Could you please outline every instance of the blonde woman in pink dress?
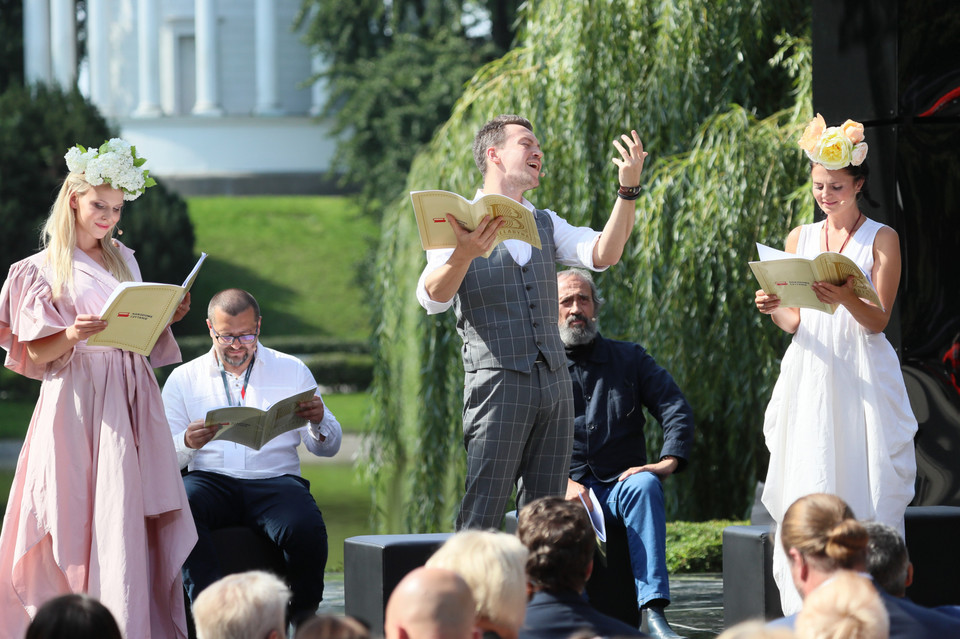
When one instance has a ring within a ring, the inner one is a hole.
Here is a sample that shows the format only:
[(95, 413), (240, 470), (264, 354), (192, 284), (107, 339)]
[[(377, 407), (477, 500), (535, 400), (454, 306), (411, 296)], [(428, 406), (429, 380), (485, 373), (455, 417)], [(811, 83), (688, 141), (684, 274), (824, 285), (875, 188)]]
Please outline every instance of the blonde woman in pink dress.
[[(858, 519), (878, 521), (904, 531), (904, 511), (913, 497), (916, 465), (913, 441), (918, 426), (909, 403), (897, 355), (884, 334), (899, 286), (901, 263), (898, 235), (893, 229), (866, 217), (858, 207), (868, 176), (863, 126), (850, 120), (840, 126), (828, 128), (820, 115), (809, 124), (799, 143), (810, 159), (813, 197), (827, 219), (795, 228), (786, 239), (786, 251), (811, 258), (825, 251), (838, 252), (854, 260), (877, 290), (882, 308), (856, 296), (852, 275), (844, 285), (816, 282), (812, 287), (820, 301), (838, 305), (834, 315), (806, 308), (781, 308), (779, 297), (758, 291), (755, 296), (756, 307), (794, 337), (781, 363), (781, 371), (765, 414), (764, 434), (770, 457), (762, 501), (779, 527), (787, 508), (799, 498), (812, 493), (836, 494), (849, 504)], [(787, 616), (799, 610), (800, 602), (781, 543), (774, 544), (774, 576), (780, 589), (782, 609)]]
[[(140, 639), (186, 637), (186, 625), (180, 567), (197, 539), (152, 367), (180, 362), (180, 352), (168, 327), (148, 359), (128, 351), (87, 345), (86, 340), (107, 326), (98, 314), (106, 299), (120, 282), (142, 280), (133, 251), (112, 238), (125, 201), (136, 199), (152, 182), (132, 146), (115, 138), (97, 149), (72, 148), (66, 155), (69, 171), (43, 230), (43, 251), (12, 265), (0, 293), (0, 344), (6, 351), (5, 367), (42, 382), (40, 394), (18, 461), (0, 536), (0, 638), (21, 638), (40, 605), (64, 593), (86, 593), (100, 600), (113, 613), (126, 637)], [(173, 319), (178, 321), (190, 307), (186, 298)]]

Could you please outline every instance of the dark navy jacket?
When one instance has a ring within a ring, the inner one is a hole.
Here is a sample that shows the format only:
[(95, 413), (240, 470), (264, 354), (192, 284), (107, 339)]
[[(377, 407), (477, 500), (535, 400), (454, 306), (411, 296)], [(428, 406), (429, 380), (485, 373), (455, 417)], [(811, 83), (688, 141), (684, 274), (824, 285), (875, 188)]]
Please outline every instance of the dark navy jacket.
[(524, 624), (519, 631), (518, 639), (567, 639), (575, 632), (586, 629), (601, 637), (647, 637), (647, 635), (617, 619), (604, 615), (592, 607), (583, 596), (572, 591), (557, 593), (537, 591), (527, 605)]
[[(889, 635), (890, 639), (932, 639), (960, 637), (960, 619), (935, 608), (927, 608), (914, 603), (907, 598), (899, 598), (889, 594), (874, 584), (889, 615), (890, 628)], [(769, 622), (767, 626), (794, 628), (797, 614)]]
[(568, 363), (573, 386), (575, 416), (575, 437), (569, 476), (577, 482), (590, 475), (602, 481), (613, 481), (628, 468), (648, 463), (643, 430), (645, 423), (642, 407), (646, 407), (664, 429), (664, 442), (658, 459), (669, 454), (679, 459), (678, 471), (684, 468), (692, 450), (694, 430), (693, 411), (670, 374), (664, 369), (638, 344), (606, 339), (598, 335), (593, 344), (567, 349)]

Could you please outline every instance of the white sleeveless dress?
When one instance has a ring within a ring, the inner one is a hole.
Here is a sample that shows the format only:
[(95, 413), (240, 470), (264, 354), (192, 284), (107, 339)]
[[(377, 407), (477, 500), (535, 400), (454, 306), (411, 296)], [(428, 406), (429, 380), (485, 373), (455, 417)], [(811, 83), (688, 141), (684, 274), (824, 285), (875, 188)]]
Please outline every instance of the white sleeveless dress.
[[(879, 521), (899, 529), (902, 535), (905, 509), (913, 497), (916, 468), (914, 445), (917, 423), (909, 403), (897, 355), (883, 333), (872, 333), (860, 325), (843, 306), (839, 306), (833, 315), (810, 309), (801, 309), (801, 322), (783, 359), (780, 374), (764, 417), (764, 437), (771, 456), (762, 501), (779, 527), (786, 509), (798, 498), (816, 492), (836, 494), (849, 504), (858, 519)], [(872, 243), (882, 225), (868, 218), (850, 239), (842, 253), (856, 262), (870, 276), (874, 264)], [(778, 539), (774, 549), (774, 575), (780, 591), (784, 614), (789, 615), (799, 610), (801, 601), (793, 583), (785, 554)], [(807, 257), (818, 255), (824, 222), (802, 226), (796, 254)]]

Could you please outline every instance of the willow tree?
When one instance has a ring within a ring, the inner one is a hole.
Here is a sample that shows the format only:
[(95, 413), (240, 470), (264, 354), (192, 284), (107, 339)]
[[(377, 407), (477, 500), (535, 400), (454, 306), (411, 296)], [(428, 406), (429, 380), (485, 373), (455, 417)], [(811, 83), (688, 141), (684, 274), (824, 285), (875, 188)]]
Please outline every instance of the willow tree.
[[(785, 339), (752, 308), (754, 282), (746, 263), (755, 254), (754, 241), (777, 244), (808, 211), (801, 189), (807, 177), (793, 142), (809, 101), (809, 16), (803, 0), (547, 0), (527, 4), (518, 47), (474, 76), (450, 118), (413, 164), (407, 189), (443, 188), (470, 195), (480, 182), (470, 151), (473, 134), (485, 120), (498, 113), (520, 113), (531, 119), (545, 152), (545, 177), (531, 197), (537, 205), (551, 207), (573, 223), (601, 227), (612, 206), (617, 187), (612, 142), (623, 130), (638, 129), (649, 153), (636, 227), (622, 262), (598, 278), (609, 299), (600, 322), (606, 336), (641, 342), (676, 377), (694, 408), (698, 430), (690, 470), (666, 482), (672, 517), (695, 519), (743, 515), (759, 469), (765, 465), (761, 432), (762, 416)], [(378, 359), (374, 385), (374, 428), (363, 453), (382, 531), (449, 530), (462, 490), (464, 459), (461, 436), (463, 374), (453, 313), (427, 317), (412, 295), (424, 261), (408, 199), (402, 198), (386, 210), (379, 254), (376, 297), (382, 313), (376, 334)], [(656, 433), (648, 444), (659, 450)]]

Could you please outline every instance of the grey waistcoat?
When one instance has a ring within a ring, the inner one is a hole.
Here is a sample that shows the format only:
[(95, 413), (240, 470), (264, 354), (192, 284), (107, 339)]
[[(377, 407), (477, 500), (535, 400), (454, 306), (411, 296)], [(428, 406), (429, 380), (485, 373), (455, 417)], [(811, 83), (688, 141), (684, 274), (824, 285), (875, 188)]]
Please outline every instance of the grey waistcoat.
[(537, 210), (535, 216), (542, 246), (542, 250), (533, 249), (530, 261), (522, 266), (517, 264), (501, 242), (487, 259), (481, 257), (474, 259), (454, 299), (458, 331), (463, 341), (462, 354), (465, 372), (494, 368), (530, 372), (538, 354), (542, 353), (552, 371), (567, 363), (558, 329), (558, 297), (555, 260), (556, 250), (553, 235), (553, 221), (547, 213)]

